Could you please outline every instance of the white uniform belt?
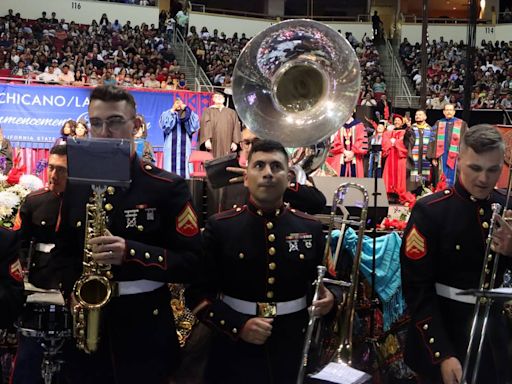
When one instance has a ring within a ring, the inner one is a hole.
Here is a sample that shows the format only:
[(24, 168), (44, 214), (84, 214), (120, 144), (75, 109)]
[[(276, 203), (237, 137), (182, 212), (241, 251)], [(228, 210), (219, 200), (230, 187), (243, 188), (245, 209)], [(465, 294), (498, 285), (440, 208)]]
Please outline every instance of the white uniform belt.
[(284, 302), (264, 303), (253, 302), (242, 300), (226, 295), (221, 298), (226, 304), (236, 311), (248, 315), (256, 315), (266, 317), (271, 317), (289, 314), (297, 312), (307, 307), (307, 303), (306, 296), (293, 300)]
[(121, 297), (121, 295), (128, 295), (144, 293), (153, 291), (163, 286), (165, 284), (162, 282), (147, 280), (136, 280), (134, 281), (121, 281), (117, 282), (118, 288), (118, 293)]
[(460, 302), (470, 304), (476, 304), (476, 297), (467, 295), (458, 295), (456, 294), (464, 290), (452, 287), (439, 283), (435, 283), (436, 292), (439, 296)]
[(34, 246), (35, 251), (36, 251), (44, 253), (50, 253), (55, 246), (55, 244), (49, 243), (36, 243)]

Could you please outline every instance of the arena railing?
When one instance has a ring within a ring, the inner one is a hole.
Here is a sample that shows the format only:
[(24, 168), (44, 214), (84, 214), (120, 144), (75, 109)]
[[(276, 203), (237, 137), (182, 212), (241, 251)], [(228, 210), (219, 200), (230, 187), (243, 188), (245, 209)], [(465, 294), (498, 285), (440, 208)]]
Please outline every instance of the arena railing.
[(178, 28), (175, 28), (175, 47), (176, 45), (175, 53), (180, 56), (180, 59), (184, 61), (182, 64), (193, 68), (195, 82), (194, 86), (196, 87), (195, 91), (202, 91), (213, 92), (213, 86), (211, 82), (203, 70), (199, 65), (195, 56)]
[(209, 13), (233, 16), (262, 19), (273, 20), (298, 19), (311, 18), (321, 21), (360, 22), (367, 22), (371, 21), (371, 15), (367, 14), (359, 14), (352, 16), (339, 16), (295, 15), (271, 15), (260, 13), (214, 8), (206, 7), (205, 5), (201, 4), (192, 3), (192, 11), (204, 13)]
[[(140, 4), (140, 0), (134, 0), (138, 2), (139, 3), (132, 3), (134, 4), (128, 3), (123, 2), (125, 1), (107, 0), (83, 0), (81, 1), (96, 2), (102, 2), (117, 3), (122, 5), (137, 6), (141, 6)], [(160, 0), (154, 0), (155, 4), (144, 5), (144, 7), (159, 7)]]

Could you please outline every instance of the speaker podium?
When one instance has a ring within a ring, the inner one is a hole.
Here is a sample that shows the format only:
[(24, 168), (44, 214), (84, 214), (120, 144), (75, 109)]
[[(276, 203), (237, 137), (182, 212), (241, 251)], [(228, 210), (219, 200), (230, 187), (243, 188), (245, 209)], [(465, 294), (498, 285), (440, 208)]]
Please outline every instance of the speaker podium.
[[(348, 182), (360, 184), (368, 191), (369, 200), (368, 209), (368, 219), (373, 221), (375, 214), (374, 198), (375, 186), (375, 179), (371, 178), (341, 177), (317, 176), (313, 176), (313, 180), (317, 189), (323, 193), (326, 199), (328, 211), (332, 210), (332, 205), (334, 193), (341, 184)], [(377, 180), (377, 222), (380, 222), (388, 215), (389, 205), (385, 186), (382, 177)], [(344, 205), (348, 210), (351, 215), (359, 215), (361, 209), (363, 205), (363, 196), (360, 191), (354, 188), (349, 188), (344, 200)]]

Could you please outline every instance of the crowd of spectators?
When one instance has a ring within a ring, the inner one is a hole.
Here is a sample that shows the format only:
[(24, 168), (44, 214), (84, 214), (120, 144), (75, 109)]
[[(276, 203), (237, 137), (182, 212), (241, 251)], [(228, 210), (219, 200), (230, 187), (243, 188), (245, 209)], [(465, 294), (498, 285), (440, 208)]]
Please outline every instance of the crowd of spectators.
[(35, 82), (80, 86), (84, 85), (115, 84), (128, 87), (144, 87), (177, 90), (188, 89), (185, 74), (181, 72), (172, 49), (172, 44), (165, 23), (134, 26), (128, 21), (124, 25), (117, 20), (110, 20), (106, 14), (102, 15), (99, 21), (93, 20), (90, 25), (83, 25), (59, 19), (54, 11), (49, 18), (45, 12), (36, 20), (27, 20), (9, 10), (8, 14), (0, 18), (0, 78), (30, 79)]
[[(469, 73), (473, 78), (473, 87), (471, 91), (471, 109), (485, 109), (512, 108), (512, 42), (500, 42), (482, 41), (476, 50), (476, 59), (471, 68), (467, 68), (465, 62), (465, 46), (464, 42), (445, 41), (442, 36), (439, 41), (433, 40), (427, 44), (428, 57), (427, 76), (427, 104), (430, 109), (443, 109), (445, 104), (451, 103), (461, 110), (464, 96), (464, 78)], [(404, 39), (399, 49), (399, 54), (418, 95), (422, 81), (420, 69), (421, 63), (421, 47), (419, 43), (413, 45)]]
[[(209, 78), (213, 85), (227, 88), (231, 88), (231, 79), (235, 63), (242, 50), (250, 40), (245, 33), (234, 33), (232, 37), (228, 37), (224, 32), (220, 32), (215, 28), (211, 33), (204, 25), (199, 32), (196, 26), (192, 26), (187, 37), (187, 42), (199, 63)], [(380, 65), (379, 53), (370, 37), (365, 35), (360, 43), (351, 32), (346, 32), (345, 37), (355, 50), (361, 66), (362, 82), (361, 105), (375, 106), (382, 95), (386, 93), (386, 86), (382, 69)], [(363, 104), (365, 101), (370, 104)]]

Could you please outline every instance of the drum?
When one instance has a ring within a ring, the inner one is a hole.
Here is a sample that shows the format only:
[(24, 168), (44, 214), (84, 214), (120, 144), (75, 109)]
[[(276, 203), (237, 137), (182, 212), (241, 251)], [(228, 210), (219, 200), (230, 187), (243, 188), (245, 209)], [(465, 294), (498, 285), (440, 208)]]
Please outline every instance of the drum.
[(20, 319), (16, 325), (22, 335), (27, 337), (46, 338), (61, 338), (70, 337), (72, 333), (72, 318), (68, 308), (65, 306), (46, 303), (31, 302), (26, 304)]

